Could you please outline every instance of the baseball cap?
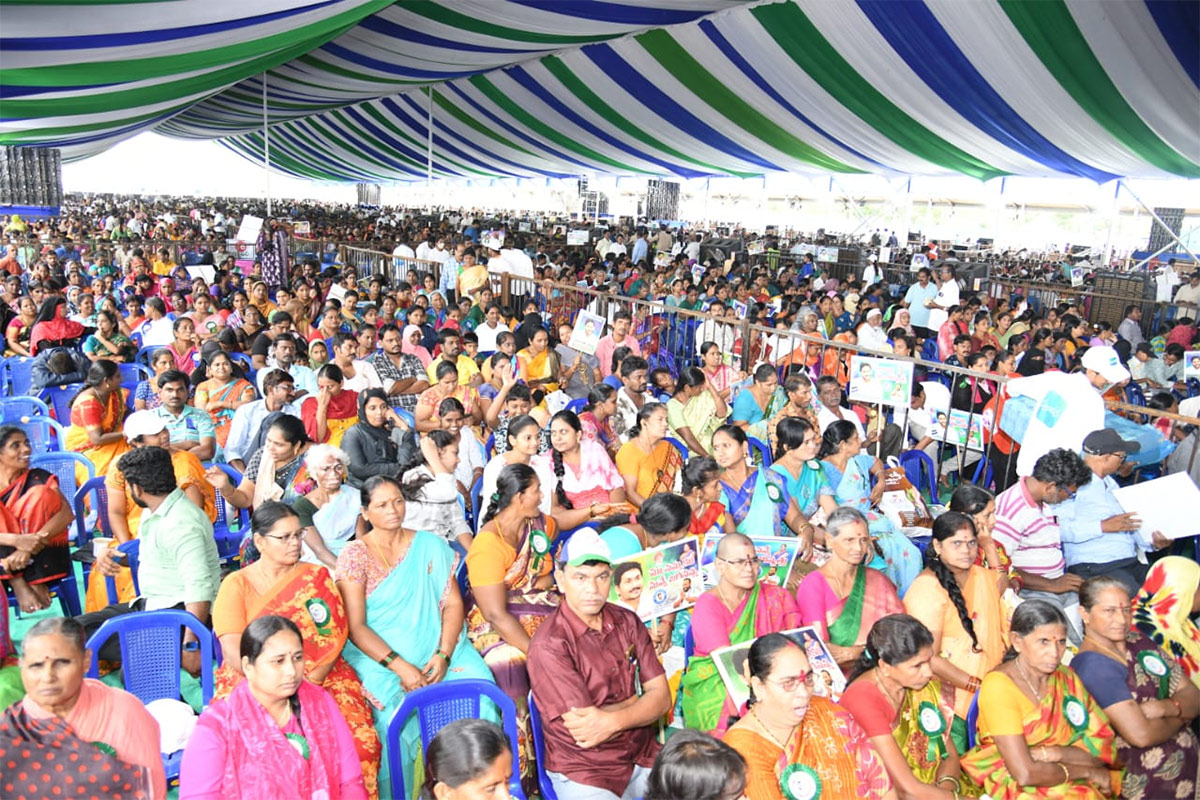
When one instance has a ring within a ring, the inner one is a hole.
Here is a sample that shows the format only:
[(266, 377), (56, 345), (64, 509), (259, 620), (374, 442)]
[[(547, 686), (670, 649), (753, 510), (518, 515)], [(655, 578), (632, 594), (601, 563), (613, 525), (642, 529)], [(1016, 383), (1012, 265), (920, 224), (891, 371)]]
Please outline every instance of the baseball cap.
[(571, 537), (563, 548), (561, 561), (567, 565), (577, 567), (589, 561), (600, 561), (612, 565), (611, 551), (607, 543), (603, 541), (598, 533), (594, 529), (586, 528), (577, 532)]
[(1117, 453), (1133, 454), (1140, 451), (1140, 442), (1123, 439), (1115, 430), (1106, 428), (1089, 433), (1083, 440), (1083, 451), (1090, 455), (1107, 455)]
[(131, 414), (124, 422), (123, 433), (128, 441), (133, 441), (142, 436), (156, 434), (166, 429), (166, 420), (150, 410), (139, 410)]
[(1107, 346), (1095, 346), (1087, 349), (1081, 360), (1081, 367), (1100, 373), (1107, 382), (1114, 383), (1130, 379), (1130, 373), (1121, 363), (1119, 356), (1114, 348)]

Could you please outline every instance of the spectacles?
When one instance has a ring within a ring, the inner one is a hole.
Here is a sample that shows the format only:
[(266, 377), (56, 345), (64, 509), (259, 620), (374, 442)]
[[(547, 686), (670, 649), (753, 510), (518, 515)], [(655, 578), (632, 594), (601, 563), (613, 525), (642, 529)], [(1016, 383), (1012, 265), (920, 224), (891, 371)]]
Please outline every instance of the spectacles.
[(342, 463), (339, 462), (330, 464), (315, 468), (316, 470), (321, 472), (330, 471), (341, 473), (345, 473), (345, 467)]
[(743, 568), (747, 566), (753, 566), (759, 564), (759, 559), (755, 557), (733, 560), (717, 557), (720, 560), (737, 569)]
[(260, 534), (264, 537), (277, 540), (284, 543), (300, 542), (303, 538), (303, 532), (298, 532), (296, 533), (282, 536), (270, 534)]
[(777, 681), (768, 679), (764, 682), (770, 683), (789, 693), (794, 692), (802, 685), (807, 689), (812, 689), (814, 684), (814, 677), (813, 672), (809, 671), (800, 676), (786, 678), (781, 681)]

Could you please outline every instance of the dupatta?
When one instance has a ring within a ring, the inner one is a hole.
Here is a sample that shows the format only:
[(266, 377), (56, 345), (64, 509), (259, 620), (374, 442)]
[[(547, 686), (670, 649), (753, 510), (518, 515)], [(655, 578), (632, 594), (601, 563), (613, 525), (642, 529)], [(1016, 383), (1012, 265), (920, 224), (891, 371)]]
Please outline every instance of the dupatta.
[(794, 730), (776, 764), (775, 773), (785, 791), (784, 796), (802, 800), (813, 798), (859, 798), (878, 800), (891, 792), (891, 782), (880, 760), (871, 747), (865, 734), (849, 712), (823, 696), (812, 695), (805, 717)]
[(768, 535), (781, 536), (782, 521), (786, 513), (786, 498), (780, 485), (765, 477), (762, 469), (754, 468), (740, 488), (734, 488), (722, 480), (721, 484), (725, 498), (725, 504), (737, 522), (737, 530), (747, 535), (763, 535), (767, 531), (772, 531)]
[(827, 632), (831, 643), (842, 647), (850, 647), (857, 643), (861, 626), (866, 586), (867, 569), (861, 565), (857, 568), (854, 581), (851, 590), (845, 599), (842, 611), (834, 623), (827, 625)]
[[(344, 483), (342, 488), (324, 505), (313, 514), (313, 523), (326, 546), (334, 556), (338, 556), (346, 543), (354, 536), (361, 509), (361, 498), (358, 491)], [(315, 555), (305, 546), (305, 556), (315, 559)]]
[[(727, 701), (727, 692), (711, 655), (693, 656), (688, 662), (680, 684), (683, 714), (686, 727), (706, 731), (723, 729), (722, 710)], [(742, 612), (729, 634), (730, 644), (738, 644), (755, 638), (757, 610), (762, 584), (757, 582), (744, 601)]]
[(1176, 658), (1191, 681), (1200, 687), (1200, 632), (1190, 618), (1192, 597), (1200, 580), (1200, 565), (1190, 559), (1177, 556), (1169, 556), (1158, 561), (1152, 566), (1142, 587), (1134, 599), (1133, 626)]

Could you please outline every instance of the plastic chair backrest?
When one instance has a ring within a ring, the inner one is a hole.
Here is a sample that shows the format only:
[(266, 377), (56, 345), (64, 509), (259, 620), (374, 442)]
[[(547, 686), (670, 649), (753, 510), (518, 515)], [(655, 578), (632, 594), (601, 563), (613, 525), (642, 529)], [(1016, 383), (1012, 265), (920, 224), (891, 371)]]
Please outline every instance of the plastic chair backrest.
[(1135, 383), (1127, 383), (1125, 386), (1125, 402), (1132, 406), (1146, 406), (1146, 393), (1142, 391), (1142, 388)]
[(62, 494), (68, 498), (73, 498), (77, 492), (78, 486), (76, 466), (83, 465), (89, 480), (95, 477), (95, 468), (90, 460), (78, 453), (66, 452), (51, 452), (34, 455), (31, 459), (30, 466), (51, 472), (58, 480)]
[[(218, 551), (222, 562), (226, 562), (238, 554), (241, 542), (249, 528), (250, 518), (250, 510), (237, 508), (228, 502), (217, 488), (216, 493), (216, 504), (217, 518), (213, 525), (215, 538), (218, 544)], [(214, 465), (227, 475), (235, 488), (241, 483), (243, 476), (234, 468), (227, 464), (218, 463)]]
[(55, 420), (65, 426), (70, 424), (70, 416), (71, 402), (84, 387), (82, 383), (46, 386), (41, 392), (41, 396), (45, 398), (53, 413)]
[(64, 427), (52, 418), (48, 416), (39, 415), (34, 417), (24, 416), (17, 419), (6, 419), (3, 424), (14, 425), (22, 429), (26, 434), (34, 452), (54, 452), (61, 451), (64, 445), (65, 437)]
[(751, 454), (758, 453), (763, 468), (769, 468), (772, 464), (772, 455), (769, 447), (762, 441), (754, 437), (748, 437), (748, 445)]
[[(138, 578), (138, 570), (140, 551), (140, 540), (134, 539), (118, 544), (116, 549), (127, 555), (127, 565), (130, 570), (135, 595), (140, 594), (140, 588)], [(120, 600), (115, 580), (112, 576), (105, 576), (104, 580), (109, 604), (118, 604)]]
[(104, 475), (90, 479), (76, 491), (73, 500), (73, 508), (75, 516), (76, 536), (76, 547), (84, 547), (92, 538), (93, 527), (88, 525), (88, 517), (86, 501), (92, 497), (92, 510), (94, 514), (94, 528), (99, 530), (106, 537), (112, 537), (108, 514), (108, 501)]
[(142, 381), (152, 378), (153, 374), (149, 368), (141, 364), (135, 363), (122, 363), (118, 365), (121, 374), (123, 387), (131, 383), (136, 389), (136, 385)]
[(973, 697), (965, 720), (967, 732), (968, 747), (973, 749), (977, 740), (977, 733), (979, 709), (979, 692), (977, 691)]
[(938, 362), (942, 361), (939, 357), (938, 344), (936, 338), (925, 339), (921, 352), (921, 359), (927, 361)]
[(567, 410), (577, 414), (581, 413), (583, 409), (587, 404), (587, 398), (577, 398), (570, 401), (565, 408)]
[(483, 479), (481, 474), (473, 483), (470, 489), (470, 496), (472, 509), (470, 522), (473, 530), (477, 530), (480, 522), (486, 510), (481, 507), (482, 501), (482, 495)]
[(977, 486), (985, 488), (989, 487), (992, 483), (993, 477), (993, 472), (992, 467), (988, 458), (982, 458), (977, 462), (977, 466), (971, 482)]
[(160, 698), (180, 699), (180, 674), (181, 628), (186, 627), (192, 630), (199, 642), (202, 668), (201, 677), (203, 704), (206, 708), (212, 700), (214, 689), (214, 648), (212, 633), (191, 613), (175, 609), (164, 609), (128, 613), (106, 620), (88, 641), (87, 646), (93, 653), (87, 677), (99, 679), (99, 649), (112, 636), (119, 636), (122, 668), (125, 689), (136, 696), (145, 704)]
[(545, 745), (541, 718), (531, 691), (528, 698), (528, 705), (531, 736), (533, 740), (537, 769), (537, 777), (542, 800), (559, 800), (545, 769)]
[(153, 369), (151, 364), (152, 354), (163, 347), (159, 346), (143, 346), (138, 351), (135, 357), (135, 362), (145, 367), (153, 373)]
[(456, 581), (461, 595), (465, 599), (469, 591), (469, 582), (466, 565), (467, 550), (458, 541), (449, 541), (450, 548), (458, 555), (459, 559), (455, 574)]
[(1200, 378), (1188, 378), (1186, 382), (1188, 393), (1188, 398), (1193, 397), (1200, 396)]
[(673, 446), (679, 453), (686, 463), (689, 456), (687, 447), (680, 440), (669, 436), (664, 439)]
[(415, 418), (412, 412), (411, 412), (406, 409), (395, 409), (397, 416), (412, 430), (416, 430), (416, 425)]
[(485, 680), (465, 679), (446, 681), (419, 689), (408, 694), (387, 726), (385, 747), (394, 786), (404, 786), (405, 759), (401, 746), (401, 732), (410, 716), (417, 714), (422, 750), (426, 750), (434, 737), (446, 724), (464, 718), (481, 719), (484, 698), (490, 700), (500, 712), (504, 731), (509, 739), (513, 760), (514, 785), (508, 789), (513, 797), (526, 800), (519, 786), (519, 752), (515, 703), (495, 684)]
[(931, 500), (936, 504), (940, 504), (937, 483), (937, 471), (932, 459), (929, 455), (919, 450), (909, 450), (901, 452), (898, 459), (900, 464), (904, 469), (909, 480), (917, 490), (921, 491), (923, 477), (925, 487), (929, 492)]
[(26, 356), (14, 356), (4, 360), (0, 368), (0, 388), (6, 388), (11, 396), (25, 395), (30, 394), (32, 387), (32, 369), (34, 358)]
[(38, 416), (49, 416), (49, 409), (43, 401), (36, 397), (29, 396), (0, 397), (0, 414), (5, 422), (25, 416), (33, 417)]

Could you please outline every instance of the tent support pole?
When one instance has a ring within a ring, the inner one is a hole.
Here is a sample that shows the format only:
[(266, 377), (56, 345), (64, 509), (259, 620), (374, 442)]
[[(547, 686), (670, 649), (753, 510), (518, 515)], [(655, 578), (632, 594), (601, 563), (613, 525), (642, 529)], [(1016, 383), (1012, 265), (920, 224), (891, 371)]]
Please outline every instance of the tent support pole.
[(1123, 188), (1158, 224), (1162, 226), (1174, 242), (1180, 246), (1191, 257), (1195, 263), (1200, 263), (1200, 260), (1176, 234), (1166, 225), (1156, 212), (1148, 206), (1122, 181), (1118, 181), (1118, 190)]
[(432, 93), (432, 85), (427, 88), (427, 111), (428, 115), (427, 128), (427, 182), (430, 187), (432, 186), (432, 170), (433, 160), (432, 155), (433, 133), (433, 116)]
[(264, 153), (264, 165), (267, 211), (267, 218), (272, 217), (272, 202), (270, 184), (270, 151), (268, 117), (267, 90), (267, 74), (265, 71), (262, 76), (262, 101), (263, 123)]

